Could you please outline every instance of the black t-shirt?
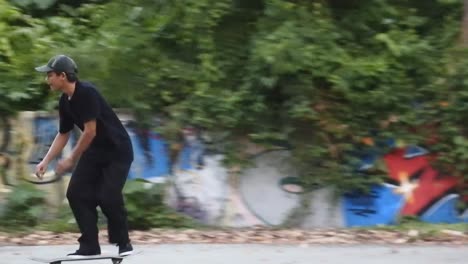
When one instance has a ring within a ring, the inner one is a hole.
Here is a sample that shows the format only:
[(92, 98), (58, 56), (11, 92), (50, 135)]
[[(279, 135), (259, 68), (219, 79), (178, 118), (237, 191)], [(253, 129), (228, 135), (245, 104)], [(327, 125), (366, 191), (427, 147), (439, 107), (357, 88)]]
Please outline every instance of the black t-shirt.
[(59, 133), (66, 133), (72, 130), (75, 124), (83, 131), (85, 122), (92, 120), (96, 120), (96, 135), (89, 148), (100, 149), (109, 152), (120, 150), (129, 151), (129, 146), (131, 146), (129, 135), (118, 117), (102, 96), (97, 90), (93, 84), (86, 82), (78, 81), (75, 86), (75, 90), (70, 100), (67, 94), (62, 94), (59, 103)]

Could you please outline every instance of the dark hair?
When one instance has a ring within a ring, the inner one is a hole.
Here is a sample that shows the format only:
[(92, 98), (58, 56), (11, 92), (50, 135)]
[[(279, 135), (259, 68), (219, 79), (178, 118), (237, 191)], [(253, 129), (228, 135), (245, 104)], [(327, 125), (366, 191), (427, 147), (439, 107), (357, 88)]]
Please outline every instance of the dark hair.
[(60, 75), (62, 73), (64, 73), (66, 77), (68, 82), (74, 82), (78, 81), (78, 78), (77, 73), (65, 72), (56, 72), (54, 71), (55, 74)]
[(65, 73), (66, 77), (69, 82), (74, 82), (78, 81), (78, 78), (77, 73)]

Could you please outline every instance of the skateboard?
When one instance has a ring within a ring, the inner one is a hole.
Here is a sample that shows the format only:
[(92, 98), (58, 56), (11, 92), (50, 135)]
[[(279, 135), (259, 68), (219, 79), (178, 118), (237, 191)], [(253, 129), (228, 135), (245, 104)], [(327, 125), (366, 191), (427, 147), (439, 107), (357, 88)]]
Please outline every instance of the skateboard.
[(82, 257), (69, 257), (47, 258), (34, 258), (36, 257), (31, 258), (31, 260), (44, 263), (55, 264), (61, 264), (62, 262), (73, 261), (83, 261), (94, 260), (109, 259), (111, 260), (113, 264), (120, 264), (123, 260), (125, 258), (130, 257), (139, 253), (140, 252), (135, 252), (135, 253), (125, 256), (121, 256), (114, 254), (97, 255)]

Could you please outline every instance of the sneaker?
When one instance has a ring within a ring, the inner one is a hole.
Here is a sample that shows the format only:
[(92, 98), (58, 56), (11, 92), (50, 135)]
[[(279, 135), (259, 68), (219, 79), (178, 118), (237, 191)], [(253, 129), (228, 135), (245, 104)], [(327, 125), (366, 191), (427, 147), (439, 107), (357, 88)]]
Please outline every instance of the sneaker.
[(92, 256), (100, 255), (101, 254), (100, 249), (96, 250), (86, 250), (78, 249), (73, 253), (67, 254), (67, 257), (72, 258), (84, 258)]
[(120, 244), (118, 245), (119, 249), (119, 256), (127, 256), (133, 253), (133, 248), (130, 242), (126, 242), (128, 243)]

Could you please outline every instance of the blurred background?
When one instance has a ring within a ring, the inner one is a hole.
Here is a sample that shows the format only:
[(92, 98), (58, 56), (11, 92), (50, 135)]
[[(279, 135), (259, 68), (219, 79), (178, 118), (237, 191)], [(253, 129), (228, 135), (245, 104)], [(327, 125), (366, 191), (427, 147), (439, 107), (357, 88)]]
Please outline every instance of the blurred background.
[[(51, 93), (42, 75), (34, 71), (34, 67), (45, 63), (55, 54), (65, 54), (75, 59), (79, 68), (79, 78), (93, 82), (116, 110), (130, 133), (136, 155), (125, 191), (131, 229), (196, 227), (200, 226), (245, 227), (255, 226), (304, 228), (397, 225), (410, 222), (455, 224), (465, 229), (468, 217), (468, 1), (448, 0), (405, 1), (401, 0), (156, 0), (113, 1), (43, 0), (0, 0), (0, 227), (5, 230), (35, 228), (62, 231), (76, 228), (63, 195), (70, 175), (57, 179), (53, 174), (53, 163), (44, 181), (38, 181), (32, 174), (35, 166), (45, 154), (57, 131), (57, 105), (59, 94)], [(79, 135), (77, 130), (66, 151), (70, 149)]]

